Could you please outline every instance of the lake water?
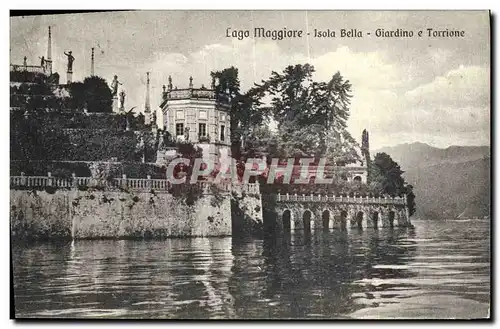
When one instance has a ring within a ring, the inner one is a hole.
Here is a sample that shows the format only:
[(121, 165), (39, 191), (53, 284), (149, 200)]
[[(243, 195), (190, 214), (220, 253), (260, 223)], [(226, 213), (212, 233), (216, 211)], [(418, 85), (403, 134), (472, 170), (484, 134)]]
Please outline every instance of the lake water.
[(212, 319), (297, 318), (481, 318), (489, 315), (490, 287), (490, 223), (484, 220), (452, 221), (414, 221), (415, 229), (373, 229), (323, 232), (315, 230), (310, 236), (300, 232), (274, 239), (237, 241), (233, 238), (211, 238), (171, 239), (160, 241), (79, 241), (64, 243), (40, 243), (27, 246), (13, 245), (12, 250), (16, 317), (125, 318), (208, 318)]

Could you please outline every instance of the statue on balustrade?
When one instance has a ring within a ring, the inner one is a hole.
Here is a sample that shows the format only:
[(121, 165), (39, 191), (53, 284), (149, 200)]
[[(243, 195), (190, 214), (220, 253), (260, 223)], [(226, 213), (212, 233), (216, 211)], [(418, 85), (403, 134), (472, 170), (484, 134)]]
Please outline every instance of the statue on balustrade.
[(41, 61), (41, 64), (40, 64), (43, 70), (45, 71), (46, 67), (45, 66), (46, 62), (44, 56), (40, 57), (39, 57)]
[(126, 93), (122, 90), (119, 95), (120, 97), (120, 109), (124, 109), (124, 105)]
[(117, 96), (118, 86), (121, 85), (123, 84), (119, 82), (118, 79), (117, 75), (114, 75), (114, 78), (111, 84), (112, 94), (113, 96)]
[(156, 148), (160, 151), (165, 150), (166, 148), (165, 139), (165, 135), (163, 131), (164, 130), (160, 130), (159, 135), (158, 147)]
[(64, 52), (64, 53), (67, 57), (68, 61), (67, 66), (67, 71), (68, 73), (72, 73), (73, 63), (75, 59), (73, 55), (72, 56), (72, 51), (67, 52), (69, 53)]

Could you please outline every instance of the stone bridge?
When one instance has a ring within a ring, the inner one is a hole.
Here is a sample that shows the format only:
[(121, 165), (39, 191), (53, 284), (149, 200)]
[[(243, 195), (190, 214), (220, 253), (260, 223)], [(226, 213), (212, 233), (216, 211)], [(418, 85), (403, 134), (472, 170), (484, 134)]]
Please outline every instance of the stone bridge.
[(351, 197), (320, 195), (298, 195), (278, 194), (276, 208), (278, 224), (283, 231), (298, 230), (302, 230), (309, 231), (315, 229), (324, 229), (326, 230), (334, 228), (344, 229), (348, 228), (368, 228), (391, 227), (398, 226), (402, 227), (411, 226), (406, 196), (393, 198), (383, 197)]

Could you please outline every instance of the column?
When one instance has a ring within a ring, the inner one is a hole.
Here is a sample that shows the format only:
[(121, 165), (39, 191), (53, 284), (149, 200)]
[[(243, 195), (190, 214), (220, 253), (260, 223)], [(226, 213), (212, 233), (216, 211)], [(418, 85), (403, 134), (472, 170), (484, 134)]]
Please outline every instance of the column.
[(381, 227), (390, 227), (389, 218), (389, 210), (387, 209), (383, 209), (385, 210), (381, 210), (380, 214), (379, 212), (380, 223)]
[(373, 218), (375, 211), (369, 207), (364, 211), (363, 226), (365, 228), (372, 228), (374, 227), (373, 222)]
[(397, 213), (398, 217), (398, 226), (402, 227), (406, 227), (407, 226), (407, 222), (405, 209), (399, 209)]
[(337, 210), (332, 208), (328, 208), (328, 210), (330, 213), (329, 225), (328, 226), (329, 229), (340, 228), (340, 212)]
[[(112, 99), (112, 109), (113, 113), (119, 113), (120, 109), (119, 111), (119, 107), (118, 96), (116, 95), (114, 95)], [(128, 120), (127, 123), (128, 125)]]

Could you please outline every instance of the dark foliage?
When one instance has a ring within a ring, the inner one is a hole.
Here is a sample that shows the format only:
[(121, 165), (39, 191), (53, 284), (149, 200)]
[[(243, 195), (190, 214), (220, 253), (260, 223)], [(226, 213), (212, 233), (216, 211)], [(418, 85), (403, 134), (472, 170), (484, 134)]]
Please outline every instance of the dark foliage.
[(78, 82), (70, 84), (69, 87), (72, 99), (72, 108), (82, 109), (85, 108), (90, 112), (99, 112), (108, 113), (112, 112), (112, 95), (109, 86), (103, 78), (96, 76), (92, 76), (84, 79), (83, 83)]
[(375, 155), (370, 167), (370, 174), (372, 185), (382, 194), (387, 194), (393, 196), (399, 196), (406, 195), (410, 213), (410, 216), (414, 214), (416, 209), (415, 196), (413, 190), (413, 186), (407, 183), (402, 176), (404, 172), (400, 167), (398, 163), (393, 160), (388, 154), (382, 152)]

